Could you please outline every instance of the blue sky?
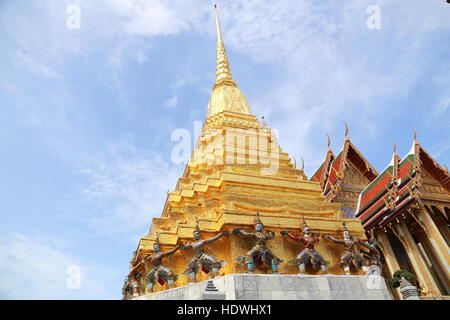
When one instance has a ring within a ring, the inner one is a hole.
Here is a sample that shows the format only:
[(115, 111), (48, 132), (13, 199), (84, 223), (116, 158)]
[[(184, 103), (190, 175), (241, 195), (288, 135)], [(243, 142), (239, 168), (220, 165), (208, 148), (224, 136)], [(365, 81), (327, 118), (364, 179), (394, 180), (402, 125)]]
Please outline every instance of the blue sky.
[[(173, 189), (184, 168), (171, 162), (171, 150), (177, 142), (170, 141), (173, 130), (183, 128), (193, 131), (194, 121), (203, 121), (215, 74), (215, 27), (211, 1), (116, 0), (104, 1), (0, 1), (0, 277), (0, 298), (47, 299), (118, 299), (128, 263), (139, 238), (147, 233), (152, 217), (160, 215), (167, 191)], [(252, 112), (258, 117), (264, 116), (270, 126), (278, 130), (281, 147), (296, 159), (304, 158), (306, 174), (311, 175), (323, 160), (326, 150), (326, 132), (332, 136), (332, 149), (337, 153), (343, 144), (344, 129), (342, 119), (349, 123), (351, 140), (378, 171), (390, 162), (394, 139), (402, 156), (410, 150), (413, 128), (417, 127), (418, 139), (440, 164), (450, 164), (450, 6), (444, 1), (363, 0), (355, 1), (251, 1), (218, 1), (222, 23), (222, 31), (234, 78), (248, 99)], [(81, 289), (69, 290), (66, 285), (69, 265), (78, 265), (81, 271)], [(381, 28), (373, 31), (366, 26), (369, 5), (377, 5), (381, 11)], [(67, 8), (71, 4), (81, 9), (80, 29), (67, 29)]]

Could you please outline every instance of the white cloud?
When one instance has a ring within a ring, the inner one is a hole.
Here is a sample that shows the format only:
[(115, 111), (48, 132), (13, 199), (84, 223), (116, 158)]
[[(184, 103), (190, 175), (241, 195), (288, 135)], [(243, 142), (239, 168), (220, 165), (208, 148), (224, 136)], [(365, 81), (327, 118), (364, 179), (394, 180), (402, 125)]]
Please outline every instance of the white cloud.
[(448, 110), (450, 106), (450, 97), (446, 96), (442, 97), (444, 98), (441, 98), (437, 105), (435, 109), (435, 116), (438, 117), (445, 113)]
[(25, 52), (17, 52), (16, 55), (18, 57), (22, 67), (28, 70), (37, 75), (59, 80), (62, 79), (62, 76), (52, 69), (52, 68), (38, 60), (34, 58), (30, 55)]
[[(135, 239), (145, 234), (137, 234), (147, 231), (150, 225), (151, 218), (160, 216), (168, 191), (173, 189), (181, 172), (180, 168), (173, 166), (161, 157), (158, 153), (142, 151), (127, 142), (123, 141), (119, 143), (110, 143), (103, 149), (84, 154), (75, 165), (81, 174), (87, 177), (87, 182), (79, 187), (82, 195), (91, 203), (94, 214), (87, 212), (81, 216), (95, 232), (109, 235), (118, 234), (123, 234)], [(102, 207), (107, 204), (113, 205), (107, 211)]]
[[(16, 233), (8, 233), (0, 236), (0, 298), (5, 299), (97, 299), (118, 298), (120, 293), (119, 288), (114, 292), (108, 292), (108, 288), (106, 278), (111, 277), (111, 271), (105, 266), (99, 266), (87, 264), (81, 259), (59, 248), (48, 240), (48, 238), (32, 237)], [(81, 275), (80, 290), (70, 290), (67, 286), (67, 268), (72, 265), (80, 266)]]
[(166, 106), (171, 107), (175, 107), (178, 103), (178, 97), (174, 96), (170, 98), (165, 102)]

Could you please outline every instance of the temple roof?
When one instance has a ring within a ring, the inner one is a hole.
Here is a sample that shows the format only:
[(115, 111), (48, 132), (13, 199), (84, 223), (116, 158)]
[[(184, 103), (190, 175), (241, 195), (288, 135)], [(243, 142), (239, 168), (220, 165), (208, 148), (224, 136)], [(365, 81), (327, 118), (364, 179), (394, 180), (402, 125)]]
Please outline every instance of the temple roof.
[(329, 167), (326, 181), (323, 188), (325, 197), (331, 193), (336, 193), (340, 190), (340, 186), (343, 182), (345, 177), (349, 162), (363, 175), (370, 181), (374, 180), (378, 175), (377, 171), (372, 166), (352, 143), (348, 137), (346, 136), (342, 149), (332, 161)]
[(413, 145), (407, 155), (401, 159), (397, 156), (395, 151), (390, 163), (361, 193), (358, 200), (358, 207), (356, 217), (361, 220), (365, 228), (370, 228), (377, 224), (384, 224), (389, 222), (402, 208), (420, 198), (420, 193), (421, 179), (424, 177), (422, 173), (426, 172), (439, 182), (446, 191), (450, 192), (450, 176), (448, 170), (440, 166), (422, 146), (414, 139)]
[(330, 138), (328, 135), (328, 148), (327, 153), (325, 159), (317, 170), (312, 176), (309, 181), (315, 181), (319, 182), (322, 189), (323, 189), (328, 178), (329, 169), (332, 162), (335, 158), (335, 156), (330, 147)]

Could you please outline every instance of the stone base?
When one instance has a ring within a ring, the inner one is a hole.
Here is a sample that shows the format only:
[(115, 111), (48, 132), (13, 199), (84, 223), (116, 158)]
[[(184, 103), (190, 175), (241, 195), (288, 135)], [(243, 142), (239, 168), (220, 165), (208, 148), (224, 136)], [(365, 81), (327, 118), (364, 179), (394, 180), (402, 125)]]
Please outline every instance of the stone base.
[[(392, 300), (391, 296), (383, 278), (379, 276), (341, 275), (281, 275), (259, 274), (231, 274), (214, 278), (214, 285), (226, 295), (226, 300)], [(134, 299), (136, 300), (201, 300), (208, 281), (205, 281), (146, 295)]]

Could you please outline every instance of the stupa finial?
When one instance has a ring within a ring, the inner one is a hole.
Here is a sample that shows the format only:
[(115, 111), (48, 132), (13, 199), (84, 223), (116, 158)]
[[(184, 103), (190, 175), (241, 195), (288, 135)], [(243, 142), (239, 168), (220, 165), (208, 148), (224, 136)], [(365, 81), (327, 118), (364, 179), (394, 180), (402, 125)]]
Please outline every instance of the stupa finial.
[(236, 86), (236, 85), (232, 79), (231, 72), (226, 52), (224, 44), (222, 40), (222, 36), (221, 32), (220, 23), (217, 4), (214, 4), (216, 23), (217, 40), (216, 57), (216, 77), (215, 86), (219, 86), (223, 84), (231, 85)]
[(219, 113), (226, 111), (250, 115), (251, 113), (246, 98), (239, 89), (235, 81), (232, 79), (230, 66), (224, 44), (222, 38), (218, 9), (217, 4), (214, 5), (216, 24), (217, 39), (216, 56), (216, 78), (213, 86), (210, 100), (208, 106), (208, 112), (207, 116), (208, 118)]
[(217, 4), (214, 4), (215, 13), (216, 23), (216, 28), (218, 40), (218, 42), (223, 40), (222, 39), (221, 32), (219, 19), (218, 15)]

